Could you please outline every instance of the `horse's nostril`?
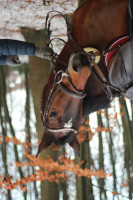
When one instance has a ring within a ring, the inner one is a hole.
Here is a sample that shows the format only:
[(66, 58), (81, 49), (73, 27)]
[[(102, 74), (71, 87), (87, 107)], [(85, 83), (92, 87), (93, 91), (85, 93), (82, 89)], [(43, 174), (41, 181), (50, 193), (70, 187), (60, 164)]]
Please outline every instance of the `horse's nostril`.
[(80, 70), (85, 66), (89, 66), (87, 67), (91, 68), (91, 64), (87, 54), (83, 53), (78, 53), (78, 54), (74, 56), (73, 61), (72, 67), (74, 71), (78, 72)]
[(78, 72), (81, 68), (81, 65), (73, 64), (73, 66), (72, 66), (74, 71)]

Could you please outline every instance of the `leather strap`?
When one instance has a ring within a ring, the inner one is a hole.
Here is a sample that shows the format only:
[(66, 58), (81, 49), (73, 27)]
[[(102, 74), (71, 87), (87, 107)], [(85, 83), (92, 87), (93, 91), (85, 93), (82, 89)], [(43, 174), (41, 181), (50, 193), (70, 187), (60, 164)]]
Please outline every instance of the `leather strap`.
[(83, 99), (86, 95), (86, 93), (84, 92), (79, 92), (81, 93), (77, 92), (74, 92), (66, 88), (64, 84), (63, 83), (59, 83), (58, 86), (59, 89), (63, 92), (69, 96), (74, 97), (72, 98)]
[(107, 80), (103, 73), (99, 67), (94, 61), (95, 60), (91, 60), (91, 62), (99, 76), (99, 77), (101, 80), (100, 81), (102, 85), (106, 88), (110, 98), (111, 100), (113, 97), (113, 96), (112, 92), (110, 88), (110, 85), (109, 85)]

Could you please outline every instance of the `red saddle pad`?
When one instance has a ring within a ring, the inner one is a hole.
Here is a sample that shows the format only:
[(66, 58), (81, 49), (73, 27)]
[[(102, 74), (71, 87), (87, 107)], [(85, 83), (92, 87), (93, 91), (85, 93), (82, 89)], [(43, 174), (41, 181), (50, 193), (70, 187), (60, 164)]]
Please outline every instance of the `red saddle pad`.
[[(109, 48), (109, 50), (119, 45), (123, 45), (124, 44), (130, 40), (129, 36), (126, 36), (122, 37), (115, 41)], [(112, 51), (106, 54), (105, 59), (106, 66), (108, 67), (111, 59), (118, 50), (113, 50), (115, 51)]]

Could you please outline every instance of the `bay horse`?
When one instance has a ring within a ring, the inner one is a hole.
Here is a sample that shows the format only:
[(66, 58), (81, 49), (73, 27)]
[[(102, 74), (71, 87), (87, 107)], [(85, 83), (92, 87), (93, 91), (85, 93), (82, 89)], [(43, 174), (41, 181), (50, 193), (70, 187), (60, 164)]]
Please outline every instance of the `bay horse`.
[[(119, 38), (128, 37), (127, 27), (127, 12), (128, 4), (127, 0), (88, 0), (73, 13), (71, 22), (68, 28), (68, 40), (65, 44), (61, 52), (58, 56), (54, 54), (48, 57), (53, 61), (54, 65), (49, 76), (47, 85), (43, 89), (41, 101), (41, 118), (44, 129), (44, 134), (38, 149), (37, 157), (41, 151), (48, 147), (53, 143), (57, 145), (63, 145), (67, 142), (79, 156), (80, 146), (76, 137), (79, 127), (85, 116), (101, 109), (108, 108), (113, 98), (117, 96), (120, 96), (119, 89), (108, 84), (109, 81), (108, 76), (108, 68), (105, 63), (105, 55), (112, 51), (118, 51), (119, 44), (112, 49), (114, 50), (109, 49), (110, 44), (111, 44)], [(90, 54), (85, 52), (91, 49)]]

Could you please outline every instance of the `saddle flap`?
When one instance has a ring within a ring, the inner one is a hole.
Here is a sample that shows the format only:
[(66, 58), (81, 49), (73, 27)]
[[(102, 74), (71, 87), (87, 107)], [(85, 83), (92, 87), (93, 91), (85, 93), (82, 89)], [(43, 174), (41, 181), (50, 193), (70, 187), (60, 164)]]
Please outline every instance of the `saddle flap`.
[(130, 42), (125, 43), (120, 49), (114, 56), (110, 62), (109, 69), (109, 80), (111, 84), (112, 85), (120, 89), (121, 90), (125, 90), (130, 83), (130, 86), (133, 81), (133, 66), (131, 60), (132, 55), (131, 54), (131, 46)]

